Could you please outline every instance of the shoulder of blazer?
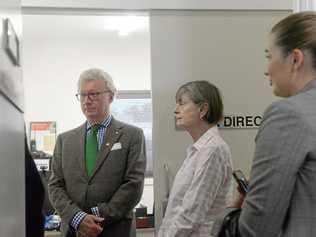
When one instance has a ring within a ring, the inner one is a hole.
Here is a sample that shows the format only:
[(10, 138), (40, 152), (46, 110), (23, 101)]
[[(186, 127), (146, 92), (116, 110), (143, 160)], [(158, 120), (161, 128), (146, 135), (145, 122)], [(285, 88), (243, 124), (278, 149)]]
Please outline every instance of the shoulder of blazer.
[(136, 126), (129, 124), (123, 122), (115, 119), (113, 117), (110, 125), (110, 127), (112, 126), (117, 129), (120, 129), (124, 131), (142, 131), (142, 129)]
[(86, 122), (81, 125), (75, 128), (62, 133), (58, 136), (60, 136), (64, 138), (66, 137), (77, 136), (81, 134), (84, 134), (85, 132), (86, 126)]
[(309, 97), (314, 98), (312, 97), (316, 97), (316, 80), (312, 80), (314, 81), (309, 82), (305, 87), (296, 94), (289, 97), (283, 98), (279, 100), (273, 102), (267, 109), (268, 110), (272, 108), (277, 108), (277, 110), (288, 109), (292, 110), (294, 109), (300, 111), (300, 106), (301, 108), (300, 101), (304, 101), (304, 98)]

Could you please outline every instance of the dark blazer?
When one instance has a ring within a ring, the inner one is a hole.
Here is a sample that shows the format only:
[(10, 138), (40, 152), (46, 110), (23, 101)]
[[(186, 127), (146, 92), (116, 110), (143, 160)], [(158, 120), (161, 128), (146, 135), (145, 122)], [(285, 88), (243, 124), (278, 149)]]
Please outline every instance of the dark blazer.
[(77, 128), (64, 133), (58, 136), (53, 158), (52, 163), (52, 174), (49, 181), (48, 188), (50, 200), (62, 219), (62, 236), (64, 236), (74, 215), (80, 210), (89, 213), (92, 207), (97, 206), (99, 210), (101, 217), (105, 218), (105, 222), (104, 233), (100, 236), (114, 236), (111, 230), (112, 228), (115, 234), (117, 227), (124, 226), (126, 234), (120, 233), (121, 237), (129, 237), (131, 232), (135, 233), (135, 226), (132, 221), (133, 213), (133, 209), (140, 199), (142, 194), (143, 188), (144, 176), (146, 164), (145, 141), (143, 133), (141, 129), (121, 122), (112, 118), (111, 123), (107, 129), (103, 143), (97, 156), (96, 164), (91, 177), (88, 177), (85, 165), (85, 145), (86, 123)]
[(44, 217), (42, 213), (42, 209), (44, 198), (44, 189), (38, 172), (33, 159), (30, 153), (27, 144), (25, 137), (25, 208), (26, 230), (26, 237), (44, 237)]

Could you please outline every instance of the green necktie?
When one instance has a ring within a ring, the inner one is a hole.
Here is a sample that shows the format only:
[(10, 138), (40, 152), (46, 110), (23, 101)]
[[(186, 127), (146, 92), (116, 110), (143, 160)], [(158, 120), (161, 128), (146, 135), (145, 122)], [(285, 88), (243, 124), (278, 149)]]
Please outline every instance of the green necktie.
[(85, 156), (87, 173), (89, 177), (90, 177), (94, 168), (96, 161), (98, 149), (97, 134), (100, 125), (98, 124), (91, 126), (91, 130), (89, 134), (87, 134), (86, 141), (86, 151)]

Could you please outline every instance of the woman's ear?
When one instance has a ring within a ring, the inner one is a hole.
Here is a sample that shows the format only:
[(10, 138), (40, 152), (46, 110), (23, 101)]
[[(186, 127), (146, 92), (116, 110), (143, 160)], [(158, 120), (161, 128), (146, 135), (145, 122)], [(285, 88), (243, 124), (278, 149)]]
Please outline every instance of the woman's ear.
[(301, 49), (294, 49), (292, 52), (291, 58), (293, 66), (293, 69), (297, 70), (302, 67), (302, 66), (304, 62), (304, 54)]
[(200, 119), (202, 120), (205, 116), (207, 113), (209, 109), (209, 107), (207, 103), (203, 103), (202, 105), (201, 103), (199, 110), (200, 108)]

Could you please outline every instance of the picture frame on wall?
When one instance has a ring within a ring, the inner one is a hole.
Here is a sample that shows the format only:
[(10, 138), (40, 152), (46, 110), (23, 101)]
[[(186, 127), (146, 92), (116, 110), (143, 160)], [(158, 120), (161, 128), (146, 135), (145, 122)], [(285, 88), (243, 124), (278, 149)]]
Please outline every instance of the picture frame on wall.
[(4, 49), (14, 65), (16, 66), (20, 66), (20, 42), (18, 37), (11, 22), (9, 18), (6, 18), (3, 22), (3, 27), (4, 31), (3, 36), (3, 45)]
[(57, 134), (55, 133), (57, 132), (56, 127), (56, 122), (54, 121), (34, 121), (30, 122), (30, 147), (32, 152), (37, 151), (39, 151), (52, 155), (55, 146)]

